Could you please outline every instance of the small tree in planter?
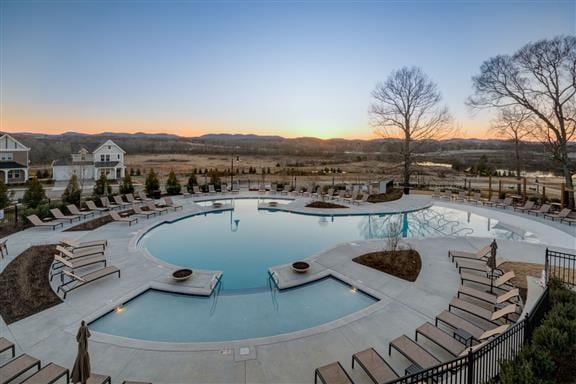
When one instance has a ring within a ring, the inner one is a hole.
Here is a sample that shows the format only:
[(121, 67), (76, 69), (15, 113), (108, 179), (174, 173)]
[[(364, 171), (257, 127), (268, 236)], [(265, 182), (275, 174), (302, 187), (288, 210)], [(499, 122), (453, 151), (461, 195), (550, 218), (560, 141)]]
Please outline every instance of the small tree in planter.
[(82, 191), (79, 186), (77, 177), (74, 173), (71, 177), (68, 184), (61, 197), (63, 203), (68, 204), (74, 204), (78, 206), (80, 205)]
[[(119, 193), (124, 194), (134, 193), (134, 186), (131, 178), (131, 174), (130, 173), (126, 173), (123, 179), (122, 183), (119, 188)], [(131, 172), (132, 173), (133, 169)]]
[(401, 237), (402, 227), (400, 220), (393, 220), (388, 223), (388, 232), (386, 242), (387, 251), (393, 253), (397, 253)]
[(186, 185), (188, 192), (192, 192), (193, 191), (193, 187), (198, 184), (197, 181), (197, 179), (195, 173), (191, 173), (189, 177)]
[(23, 197), (22, 201), (25, 205), (29, 207), (34, 208), (38, 207), (40, 204), (46, 200), (46, 195), (44, 189), (42, 185), (39, 181), (37, 177), (35, 177), (28, 181), (27, 185), (27, 189)]
[(171, 170), (168, 176), (168, 178), (166, 184), (166, 192), (170, 195), (175, 195), (179, 194), (181, 190), (181, 186), (174, 171), (172, 170)]
[(94, 187), (93, 194), (95, 197), (99, 197), (111, 195), (112, 189), (106, 176), (103, 172), (99, 178), (96, 182)]
[(1, 180), (0, 181), (0, 220), (4, 220), (4, 210), (10, 203), (10, 199), (8, 195), (8, 189), (5, 183)]
[(151, 168), (146, 177), (145, 184), (145, 189), (147, 194), (150, 195), (159, 190), (160, 186), (160, 184), (157, 176), (153, 169), (152, 170)]

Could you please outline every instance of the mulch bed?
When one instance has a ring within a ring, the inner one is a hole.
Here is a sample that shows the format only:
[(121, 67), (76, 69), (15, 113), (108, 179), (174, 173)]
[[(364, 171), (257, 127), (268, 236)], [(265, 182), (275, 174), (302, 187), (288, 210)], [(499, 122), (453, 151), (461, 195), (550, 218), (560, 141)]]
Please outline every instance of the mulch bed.
[(367, 201), (371, 203), (377, 203), (388, 202), (400, 199), (403, 195), (403, 191), (399, 189), (395, 189), (385, 194), (371, 194)]
[(359, 256), (353, 259), (354, 262), (373, 268), (380, 271), (397, 277), (412, 282), (416, 280), (421, 270), (421, 259), (418, 252), (410, 249), (410, 250), (385, 251), (369, 253)]
[[(74, 226), (64, 230), (64, 232), (83, 231), (88, 231), (96, 229), (109, 223), (114, 222), (111, 216), (107, 214), (103, 214), (102, 216), (86, 221)], [(125, 214), (126, 213), (130, 215), (134, 214), (134, 212), (132, 209), (124, 211), (120, 213)]]
[(333, 209), (348, 208), (348, 207), (333, 203), (320, 201), (314, 201), (314, 202), (307, 204), (306, 207), (313, 208)]
[(56, 245), (41, 245), (28, 248), (11, 262), (0, 275), (0, 314), (6, 323), (10, 324), (40, 312), (63, 302), (51, 289), (48, 277), (53, 257), (56, 251)]

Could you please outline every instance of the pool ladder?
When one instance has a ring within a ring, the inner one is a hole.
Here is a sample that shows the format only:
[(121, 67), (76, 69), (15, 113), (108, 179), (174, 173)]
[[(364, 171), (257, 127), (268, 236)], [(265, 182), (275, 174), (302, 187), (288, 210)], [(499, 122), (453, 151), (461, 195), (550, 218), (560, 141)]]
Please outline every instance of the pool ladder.
[(268, 274), (269, 275), (268, 280), (268, 284), (271, 294), (272, 302), (275, 309), (278, 309), (279, 305), (277, 298), (277, 294), (279, 290), (278, 285), (279, 282), (277, 274), (275, 271), (269, 271)]
[(210, 310), (210, 315), (211, 315), (215, 312), (219, 295), (222, 288), (222, 274), (218, 275), (215, 275), (212, 279), (210, 283), (211, 291), (211, 297), (213, 294), (214, 298)]

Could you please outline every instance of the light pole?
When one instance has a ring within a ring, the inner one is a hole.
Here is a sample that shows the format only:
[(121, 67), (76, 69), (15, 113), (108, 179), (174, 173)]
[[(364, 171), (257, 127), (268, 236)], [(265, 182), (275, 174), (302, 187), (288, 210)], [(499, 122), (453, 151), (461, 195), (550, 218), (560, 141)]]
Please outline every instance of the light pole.
[[(230, 183), (230, 191), (234, 190), (233, 189), (233, 185), (234, 169), (234, 159), (235, 155), (233, 154), (232, 153), (231, 162), (231, 166)], [(236, 156), (236, 160), (238, 163), (239, 159), (239, 157), (237, 154)]]

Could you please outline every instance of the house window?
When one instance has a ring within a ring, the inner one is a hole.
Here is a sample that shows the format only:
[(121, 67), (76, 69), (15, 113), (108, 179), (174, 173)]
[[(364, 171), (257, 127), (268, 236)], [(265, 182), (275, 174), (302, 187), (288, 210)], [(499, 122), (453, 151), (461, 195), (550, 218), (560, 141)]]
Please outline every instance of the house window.
[(12, 170), (8, 172), (8, 179), (16, 179), (20, 178), (20, 170)]
[(100, 157), (101, 162), (104, 162), (105, 160), (105, 155), (103, 154), (101, 154)]
[(13, 160), (13, 155), (10, 151), (10, 153), (1, 153), (0, 156), (0, 160), (3, 161), (9, 161)]
[(110, 154), (106, 154), (106, 162), (109, 162), (110, 160)]

